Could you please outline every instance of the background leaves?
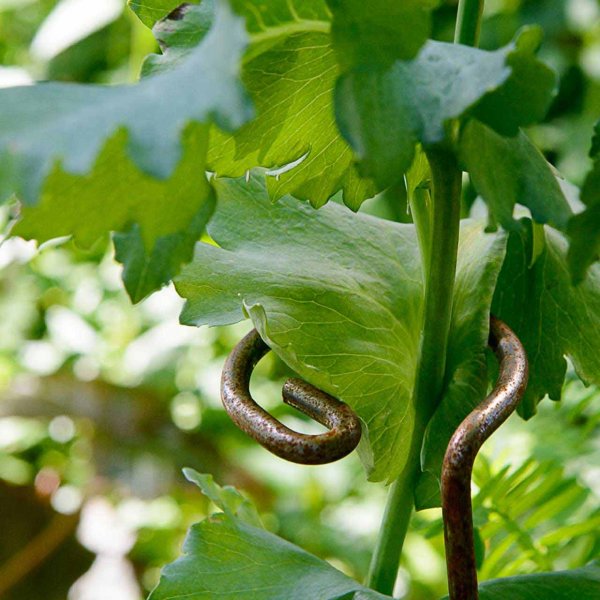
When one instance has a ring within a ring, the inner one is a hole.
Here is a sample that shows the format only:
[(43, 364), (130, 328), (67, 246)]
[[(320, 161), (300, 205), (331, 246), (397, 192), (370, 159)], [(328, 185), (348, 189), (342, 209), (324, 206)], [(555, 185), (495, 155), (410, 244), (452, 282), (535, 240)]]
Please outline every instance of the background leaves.
[[(246, 34), (241, 20), (223, 8), (212, 32), (186, 61), (167, 73), (162, 73), (132, 86), (81, 86), (53, 83), (37, 87), (7, 89), (0, 94), (0, 156), (7, 157), (14, 189), (25, 202), (25, 208), (16, 232), (26, 238), (42, 241), (63, 235), (71, 235), (86, 248), (108, 231), (128, 231), (119, 238), (119, 257), (127, 261), (125, 282), (133, 300), (137, 301), (172, 278), (191, 256), (192, 248), (212, 211), (212, 196), (203, 174), (205, 170), (209, 121), (216, 120), (224, 127), (236, 127), (251, 115), (251, 108), (237, 78), (239, 61), (246, 44)], [(165, 249), (175, 251), (170, 257), (161, 256)], [(190, 121), (203, 123), (191, 127), (183, 134)]]

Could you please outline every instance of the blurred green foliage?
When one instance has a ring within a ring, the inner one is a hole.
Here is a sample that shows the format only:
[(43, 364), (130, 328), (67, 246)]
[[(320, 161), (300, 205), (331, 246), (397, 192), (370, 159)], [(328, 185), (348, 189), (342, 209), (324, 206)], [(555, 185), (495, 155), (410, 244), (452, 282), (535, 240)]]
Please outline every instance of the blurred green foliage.
[[(10, 541), (0, 553), (0, 599), (33, 600), (43, 588), (48, 599), (64, 598), (69, 587), (87, 571), (68, 597), (72, 600), (85, 597), (81, 587), (92, 572), (109, 577), (107, 558), (111, 555), (122, 582), (110, 600), (137, 600), (154, 586), (161, 566), (176, 557), (186, 528), (215, 509), (180, 474), (185, 465), (214, 475), (216, 482), (235, 485), (256, 502), (266, 527), (360, 579), (365, 577), (387, 490), (366, 481), (356, 456), (326, 467), (305, 467), (283, 463), (249, 440), (232, 425), (220, 406), (218, 388), (223, 358), (250, 325), (195, 330), (177, 324), (181, 301), (170, 287), (133, 307), (123, 291), (119, 272), (106, 239), (84, 254), (68, 240), (38, 248), (15, 237), (0, 244), (0, 500), (4, 509), (0, 521)], [(530, 423), (512, 417), (486, 448), (474, 472), (475, 505), (481, 579), (583, 565), (600, 553), (600, 394), (571, 380), (560, 405), (544, 402)], [(589, 167), (587, 155), (592, 124), (600, 114), (600, 4), (594, 0), (487, 0), (481, 45), (491, 49), (507, 43), (519, 27), (536, 21), (546, 32), (541, 54), (561, 75), (558, 95), (545, 122), (531, 131), (536, 141), (564, 176), (579, 184)], [(34, 41), (60, 3), (55, 0), (0, 0), (0, 86), (30, 79), (111, 82), (135, 80), (144, 56), (157, 49), (150, 33), (124, 6), (109, 20), (47, 59)], [(398, 590), (411, 600), (438, 598), (446, 592), (440, 513), (433, 509), (416, 514), (407, 542)], [(268, 410), (291, 425), (310, 432), (313, 425), (279, 402), (279, 389), (288, 369), (271, 355), (260, 363), (252, 386)], [(445, 2), (436, 12), (435, 37), (448, 40), (452, 34), (456, 2)], [(371, 211), (388, 218), (407, 219), (385, 196), (368, 203)], [(8, 232), (18, 210), (12, 205), (0, 214), (3, 231)], [(62, 27), (77, 29), (78, 22), (66, 19)]]

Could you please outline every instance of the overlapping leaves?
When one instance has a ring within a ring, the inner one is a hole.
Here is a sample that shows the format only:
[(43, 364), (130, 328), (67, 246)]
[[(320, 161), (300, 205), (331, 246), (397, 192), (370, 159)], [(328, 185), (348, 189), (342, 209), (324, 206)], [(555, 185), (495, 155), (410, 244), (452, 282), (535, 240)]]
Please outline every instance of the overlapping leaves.
[[(240, 321), (246, 311), (268, 344), (302, 377), (353, 406), (367, 426), (363, 457), (373, 479), (393, 480), (404, 465), (418, 407), (411, 400), (418, 352), (423, 292), (420, 258), (414, 228), (352, 213), (335, 203), (316, 211), (289, 196), (272, 205), (259, 178), (249, 180), (217, 181), (218, 208), (208, 230), (219, 247), (199, 243), (194, 262), (185, 268), (175, 282), (179, 293), (188, 300), (181, 319), (185, 324), (222, 324)], [(485, 235), (482, 226), (466, 222), (462, 230), (451, 342), (455, 358), (452, 369), (466, 368), (485, 347), (491, 298), (504, 250), (503, 234)], [(470, 291), (477, 287), (482, 291), (475, 299)], [(474, 391), (468, 388), (466, 403)]]
[[(382, 600), (391, 598), (364, 587), (326, 562), (260, 527), (255, 520), (254, 511), (248, 513), (248, 502), (232, 490), (222, 489), (205, 476), (186, 469), (186, 476), (200, 486), (203, 492), (224, 511), (195, 525), (190, 529), (184, 545), (184, 555), (163, 570), (159, 583), (148, 600), (171, 600), (177, 598), (186, 598), (192, 600), (208, 600), (217, 596), (226, 600), (245, 598), (260, 600)], [(544, 573), (485, 582), (480, 587), (480, 597), (484, 600), (528, 600), (535, 598), (571, 599), (574, 594), (582, 600), (596, 599), (600, 590), (600, 568), (593, 564), (581, 569), (552, 573)]]
[(186, 476), (197, 485), (223, 512), (193, 526), (189, 532), (183, 548), (184, 555), (163, 570), (159, 584), (148, 600), (165, 600), (183, 597), (195, 600), (211, 600), (217, 596), (226, 600), (249, 598), (256, 600), (297, 600), (309, 598), (316, 600), (350, 599), (359, 600), (383, 600), (387, 597), (362, 586), (324, 561), (261, 528), (251, 504), (231, 488), (221, 488), (204, 475), (186, 468)]
[(0, 162), (10, 166), (2, 186), (7, 192), (14, 191), (24, 202), (23, 218), (16, 232), (40, 240), (70, 234), (83, 245), (89, 245), (106, 231), (122, 230), (120, 257), (135, 257), (126, 266), (126, 283), (131, 296), (137, 300), (167, 281), (177, 272), (181, 263), (190, 259), (193, 246), (211, 212), (212, 196), (204, 177), (209, 123), (216, 120), (224, 128), (237, 127), (251, 115), (251, 107), (238, 79), (239, 63), (246, 46), (246, 34), (243, 21), (222, 4), (213, 28), (200, 45), (177, 67), (136, 84), (110, 87), (51, 83), (30, 87), (3, 90), (0, 96)]
[[(330, 16), (324, 0), (313, 0), (309, 2), (261, 2), (257, 3), (237, 2), (236, 7), (249, 17), (247, 22), (253, 43), (243, 70), (243, 81), (256, 106), (258, 117), (231, 137), (215, 132), (211, 141), (210, 166), (220, 175), (237, 177), (256, 166), (278, 169), (296, 161), (301, 161), (294, 168), (268, 179), (268, 188), (272, 197), (277, 198), (288, 192), (319, 207), (342, 188), (346, 204), (357, 209), (365, 198), (374, 195), (373, 185), (360, 179), (355, 169), (353, 153), (338, 131), (333, 110), (333, 91), (339, 71), (329, 32)], [(268, 15), (268, 20), (255, 18), (256, 14)]]
[[(508, 46), (492, 53), (465, 46), (429, 41), (413, 61), (398, 61), (386, 68), (355, 68), (341, 78), (336, 89), (336, 110), (340, 128), (357, 153), (363, 175), (374, 178), (381, 188), (395, 183), (410, 166), (417, 140), (425, 145), (439, 143), (450, 138), (449, 131), (453, 120), (473, 116), (504, 134), (516, 134), (519, 127), (543, 118), (551, 99), (555, 83), (554, 73), (534, 57), (540, 34), (537, 30), (525, 30)], [(523, 82), (524, 71), (530, 76)]]

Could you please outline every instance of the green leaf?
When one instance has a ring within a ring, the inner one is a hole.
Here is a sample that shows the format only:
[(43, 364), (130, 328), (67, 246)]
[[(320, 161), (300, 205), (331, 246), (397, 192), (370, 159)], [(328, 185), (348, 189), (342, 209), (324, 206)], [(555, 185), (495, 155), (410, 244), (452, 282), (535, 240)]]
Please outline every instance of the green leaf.
[[(171, 70), (133, 85), (108, 87), (52, 83), (0, 91), (0, 171), (7, 171), (2, 192), (15, 191), (25, 203), (21, 221), (14, 230), (16, 234), (42, 241), (62, 235), (70, 235), (85, 248), (109, 231), (126, 232), (116, 240), (119, 258), (125, 260), (125, 283), (134, 302), (172, 278), (191, 255), (193, 246), (212, 210), (212, 194), (204, 176), (210, 121), (218, 121), (221, 126), (236, 127), (250, 117), (252, 110), (238, 78), (239, 62), (247, 43), (242, 20), (232, 14), (225, 4), (221, 5), (213, 29), (185, 60)], [(161, 255), (165, 247), (175, 253), (168, 257)]]
[(567, 242), (561, 234), (549, 227), (545, 227), (545, 247), (533, 265), (530, 260), (533, 244), (530, 221), (524, 220), (524, 227), (510, 234), (506, 259), (499, 278), (492, 308), (493, 312), (513, 329), (523, 343), (527, 352), (530, 366), (529, 384), (519, 410), (526, 418), (534, 414), (537, 402), (547, 394), (554, 400), (559, 400), (566, 370), (565, 356), (570, 358), (580, 378), (587, 383), (600, 383), (600, 265), (592, 265), (585, 280), (575, 287), (571, 283), (567, 262)]
[(387, 597), (365, 588), (324, 561), (273, 534), (227, 515), (218, 515), (192, 526), (184, 543), (184, 555), (164, 569), (158, 585), (148, 600), (212, 600), (217, 597), (223, 600), (238, 600), (245, 597), (254, 600), (371, 600), (383, 600)]
[[(412, 404), (412, 388), (415, 374), (423, 294), (419, 254), (414, 227), (353, 213), (334, 203), (318, 211), (287, 196), (274, 205), (269, 202), (262, 181), (253, 177), (249, 182), (217, 180), (218, 209), (208, 231), (219, 246), (198, 244), (194, 262), (185, 268), (175, 282), (178, 292), (187, 299), (181, 322), (195, 325), (232, 323), (243, 319), (245, 310), (271, 348), (305, 379), (353, 406), (368, 427), (361, 450), (371, 478), (393, 480), (404, 465), (418, 408)], [(480, 225), (466, 222), (463, 229), (457, 288), (466, 291), (488, 283), (480, 280), (498, 261), (504, 250), (502, 235), (484, 235)], [(488, 323), (489, 297), (458, 294), (453, 328), (454, 344), (474, 344), (480, 352), (485, 347)], [(459, 355), (470, 356), (471, 348), (461, 346)]]
[(553, 70), (534, 57), (541, 43), (542, 30), (538, 28), (524, 28), (517, 37), (514, 43), (514, 50), (506, 56), (506, 66), (510, 68), (511, 74), (502, 86), (493, 92), (485, 95), (472, 113), (475, 117), (501, 134), (512, 136), (517, 134), (520, 127), (540, 121), (545, 116), (552, 98), (556, 92), (556, 76)]
[(327, 0), (333, 14), (332, 31), (333, 40), (341, 67), (345, 70), (355, 66), (377, 64), (386, 66), (397, 60), (412, 59), (429, 36), (431, 24), (430, 12), (434, 3), (421, 0), (409, 0), (402, 2), (391, 0), (377, 0), (366, 2), (359, 0)]
[(245, 598), (256, 600), (304, 600), (308, 598), (319, 600), (383, 600), (387, 597), (367, 589), (340, 572), (324, 561), (275, 535), (264, 530), (254, 505), (232, 486), (218, 486), (211, 476), (186, 468), (183, 473), (189, 481), (198, 485), (204, 495), (223, 511), (193, 526), (189, 531), (185, 541), (182, 556), (163, 570), (159, 583), (148, 600), (174, 600), (178, 598), (189, 600), (211, 600), (217, 596), (223, 600)]
[(262, 527), (261, 521), (255, 506), (237, 490), (231, 486), (226, 486), (222, 487), (215, 483), (212, 475), (208, 474), (202, 474), (190, 468), (184, 468), (183, 472), (187, 480), (197, 485), (205, 496), (210, 499), (212, 503), (219, 508), (230, 518), (236, 517), (245, 523), (257, 527)]
[[(277, 199), (288, 193), (298, 198), (308, 200), (316, 207), (322, 206), (342, 188), (344, 202), (356, 210), (364, 199), (374, 196), (375, 190), (369, 181), (361, 180), (357, 174), (352, 151), (339, 134), (335, 121), (333, 105), (333, 92), (339, 69), (330, 38), (330, 15), (324, 1), (313, 0), (309, 2), (277, 2), (262, 13), (269, 15), (269, 20), (258, 20), (255, 15), (265, 3), (236, 2), (236, 9), (248, 17), (247, 25), (251, 35), (251, 45), (243, 71), (243, 81), (256, 107), (258, 117), (230, 137), (216, 131), (211, 139), (210, 166), (220, 176), (239, 177), (253, 167), (259, 166), (274, 170), (279, 174), (268, 178), (267, 185), (272, 198)], [(294, 168), (285, 170), (293, 162)]]
[[(138, 17), (146, 26), (151, 27), (158, 21), (164, 18), (179, 6), (183, 4), (182, 0), (128, 0), (129, 7), (135, 12)], [(198, 2), (200, 0), (189, 0), (186, 4)]]
[(479, 586), (480, 600), (551, 600), (596, 600), (600, 595), (600, 568), (596, 563), (579, 569), (546, 573), (540, 573), (487, 581)]
[[(83, 176), (67, 174), (59, 166), (55, 167), (46, 181), (41, 201), (37, 206), (23, 206), (20, 220), (11, 232), (26, 239), (34, 239), (41, 243), (53, 238), (71, 235), (82, 248), (89, 248), (105, 231), (125, 231), (115, 235), (116, 257), (125, 265), (123, 277), (126, 288), (132, 300), (136, 302), (171, 279), (179, 270), (181, 265), (192, 258), (194, 244), (199, 238), (214, 207), (214, 197), (198, 161), (206, 154), (207, 131), (201, 126), (193, 125), (185, 136), (185, 152), (181, 162), (167, 180), (154, 179), (138, 170), (126, 153), (126, 133), (122, 130), (107, 143), (98, 157), (91, 173)], [(169, 205), (177, 209), (169, 211)]]
[(539, 223), (548, 223), (560, 229), (565, 229), (572, 213), (568, 203), (550, 166), (538, 150), (522, 132), (512, 138), (503, 137), (473, 119), (464, 128), (460, 138), (459, 153), (462, 164), (469, 173), (473, 184), (488, 206), (493, 216), (505, 229), (514, 230), (517, 224), (513, 217), (514, 206), (518, 203), (529, 208), (534, 219)]
[(587, 206), (586, 210), (572, 218), (569, 224), (568, 233), (571, 240), (568, 260), (574, 282), (578, 283), (582, 281), (589, 266), (600, 258), (600, 120), (595, 127), (595, 131), (589, 155), (593, 162), (592, 169), (588, 174), (581, 190), (581, 201)]
[[(518, 126), (535, 122), (544, 116), (554, 91), (554, 76), (551, 70), (535, 58), (533, 38), (538, 38), (535, 30), (525, 30), (507, 47), (491, 52), (465, 46), (429, 41), (412, 61), (398, 61), (388, 68), (358, 68), (342, 76), (336, 90), (336, 114), (341, 131), (351, 144), (359, 158), (361, 175), (374, 178), (380, 187), (386, 187), (394, 183), (411, 165), (416, 140), (430, 146), (447, 139), (452, 121), (474, 114), (484, 122), (504, 133), (517, 134)], [(523, 93), (521, 78), (526, 72), (528, 85), (536, 85), (536, 94), (526, 102), (520, 100)], [(511, 115), (500, 120), (498, 115)]]
[[(151, 248), (145, 243), (139, 223), (141, 219), (132, 225), (129, 230), (113, 235), (116, 260), (124, 266), (122, 276), (125, 287), (132, 301), (136, 303), (169, 281), (180, 271), (182, 265), (192, 260), (194, 244), (201, 236), (214, 209), (215, 201), (212, 192), (205, 198), (199, 194), (194, 199), (194, 194), (188, 191), (187, 187), (200, 173), (194, 160), (194, 169), (185, 180), (187, 185), (179, 186), (170, 186), (164, 198), (176, 202), (183, 189), (185, 196), (182, 200), (182, 209), (177, 212), (178, 217), (184, 217), (178, 230), (157, 236)], [(162, 208), (153, 215), (157, 223), (163, 224), (167, 221)], [(143, 214), (145, 219), (151, 213), (147, 209)], [(202, 200), (195, 211), (196, 199)], [(204, 180), (197, 190), (207, 185)], [(146, 196), (147, 201), (152, 196)]]

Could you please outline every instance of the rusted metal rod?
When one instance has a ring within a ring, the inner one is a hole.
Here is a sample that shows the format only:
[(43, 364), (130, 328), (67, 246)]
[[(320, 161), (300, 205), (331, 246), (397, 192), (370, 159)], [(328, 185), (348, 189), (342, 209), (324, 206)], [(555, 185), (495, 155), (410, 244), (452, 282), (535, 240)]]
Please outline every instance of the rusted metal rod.
[(359, 419), (349, 406), (302, 380), (294, 378), (286, 380), (282, 390), (284, 402), (297, 409), (328, 428), (328, 432), (315, 435), (304, 434), (293, 431), (274, 418), (254, 401), (249, 390), (250, 377), (256, 364), (270, 350), (255, 329), (242, 339), (227, 358), (222, 374), (221, 396), (225, 409), (238, 427), (274, 454), (289, 461), (304, 464), (323, 464), (335, 461), (347, 455), (358, 445), (361, 435), (361, 427)]
[(528, 363), (524, 348), (512, 330), (500, 320), (491, 316), (489, 344), (494, 351), (499, 362), (499, 376), (495, 387), (485, 400), (467, 416), (452, 436), (444, 458), (441, 484), (446, 556), (450, 600), (478, 600), (478, 586), (474, 545), (471, 494), (471, 479), (474, 460), (482, 445), (516, 408), (526, 388), (528, 377)]

